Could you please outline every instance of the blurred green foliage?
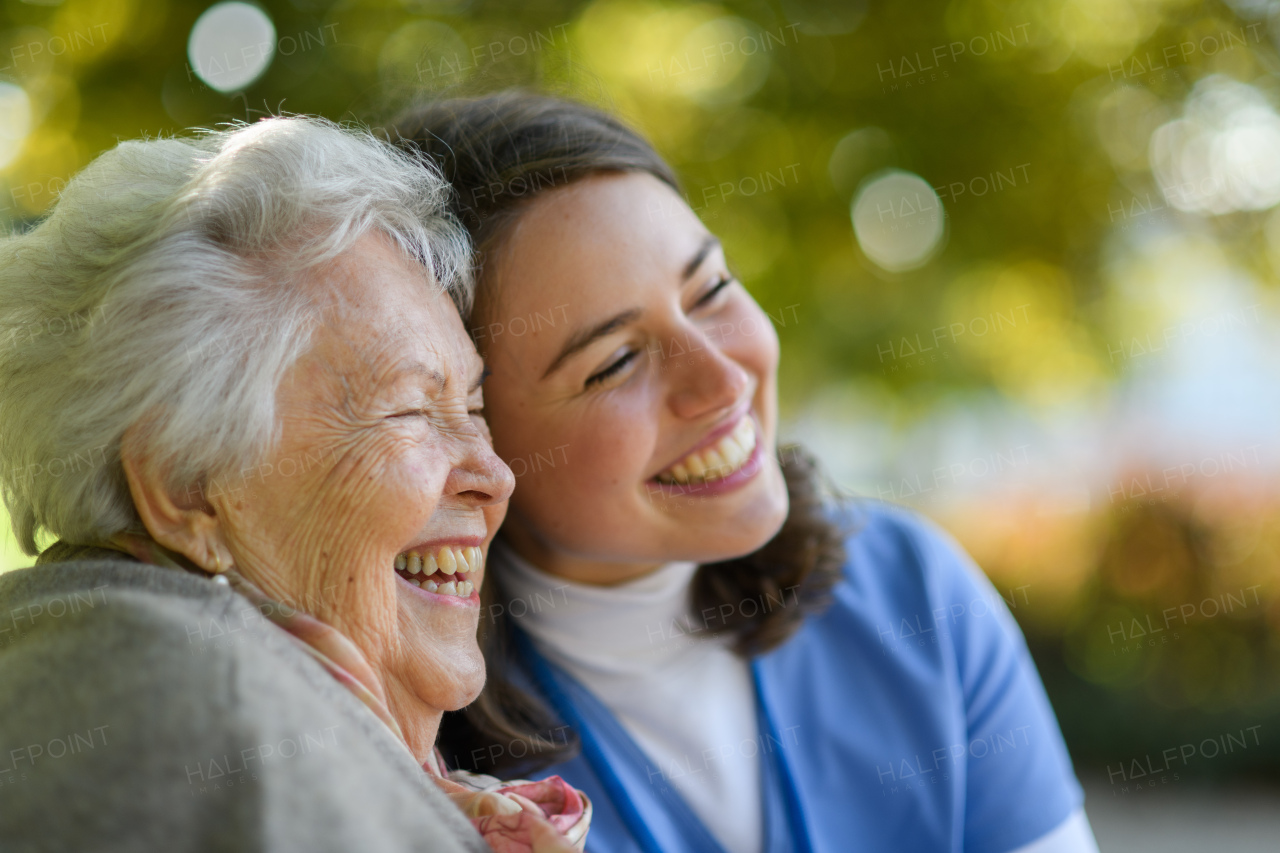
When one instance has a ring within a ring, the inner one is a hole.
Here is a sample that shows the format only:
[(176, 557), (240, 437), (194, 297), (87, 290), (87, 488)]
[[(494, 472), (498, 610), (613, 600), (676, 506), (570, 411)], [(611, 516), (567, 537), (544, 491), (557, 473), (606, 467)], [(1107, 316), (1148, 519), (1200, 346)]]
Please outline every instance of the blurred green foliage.
[[(22, 153), (4, 170), (6, 213), (12, 220), (38, 214), (52, 202), (61, 181), (120, 138), (162, 134), (285, 110), (379, 123), (409, 98), (437, 92), (466, 93), (521, 83), (565, 92), (616, 108), (654, 138), (685, 180), (689, 200), (725, 238), (745, 280), (775, 317), (794, 304), (796, 319), (779, 330), (787, 345), (784, 396), (793, 403), (833, 379), (861, 371), (928, 397), (951, 387), (992, 385), (1034, 403), (1096, 393), (1110, 373), (1104, 343), (1113, 333), (1100, 250), (1115, 221), (1116, 190), (1145, 167), (1143, 146), (1120, 168), (1102, 141), (1150, 117), (1099, 114), (1099, 100), (1120, 85), (1150, 92), (1167, 113), (1199, 78), (1218, 72), (1251, 81), (1276, 63), (1269, 37), (1219, 3), (1058, 0), (1011, 2), (834, 3), (811, 0), (684, 5), (631, 1), (509, 3), (281, 0), (262, 4), (276, 30), (266, 71), (242, 92), (226, 95), (206, 86), (188, 55), (188, 37), (207, 3), (125, 0), (8, 1), (0, 25), (0, 72), (28, 91), (36, 117)], [(921, 269), (890, 275), (865, 259), (850, 229), (849, 203), (863, 178), (887, 167), (906, 169), (940, 188), (948, 227), (944, 251)], [(1035, 331), (959, 347), (955, 358), (885, 371), (884, 346), (955, 322), (1025, 306)], [(1244, 33), (1244, 47), (1179, 54), (1172, 68), (1143, 76), (1122, 63), (1208, 33)], [(222, 54), (222, 70), (233, 69), (264, 53)]]

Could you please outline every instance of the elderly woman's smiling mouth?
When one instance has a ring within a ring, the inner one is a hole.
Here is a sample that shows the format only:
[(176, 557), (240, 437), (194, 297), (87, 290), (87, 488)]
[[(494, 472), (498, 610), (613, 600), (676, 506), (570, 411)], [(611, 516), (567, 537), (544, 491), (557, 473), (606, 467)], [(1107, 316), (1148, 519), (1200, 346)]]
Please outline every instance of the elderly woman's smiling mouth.
[(398, 555), (394, 562), (394, 570), (398, 578), (422, 593), (430, 601), (438, 601), (448, 604), (479, 604), (479, 589), (483, 572), (484, 556), (480, 543), (484, 540), (474, 538), (452, 542), (419, 544)]

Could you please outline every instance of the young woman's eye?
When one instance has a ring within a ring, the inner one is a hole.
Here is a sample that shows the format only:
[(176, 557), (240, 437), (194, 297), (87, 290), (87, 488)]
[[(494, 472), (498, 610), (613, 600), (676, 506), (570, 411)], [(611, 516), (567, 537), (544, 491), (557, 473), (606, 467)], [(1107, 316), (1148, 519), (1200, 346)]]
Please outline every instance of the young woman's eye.
[(606, 367), (589, 377), (585, 382), (588, 387), (599, 384), (605, 381), (622, 370), (634, 359), (637, 354), (636, 350), (630, 350)]
[(718, 280), (706, 293), (701, 296), (695, 304), (695, 307), (701, 307), (710, 303), (728, 286), (737, 280), (731, 275), (725, 275)]

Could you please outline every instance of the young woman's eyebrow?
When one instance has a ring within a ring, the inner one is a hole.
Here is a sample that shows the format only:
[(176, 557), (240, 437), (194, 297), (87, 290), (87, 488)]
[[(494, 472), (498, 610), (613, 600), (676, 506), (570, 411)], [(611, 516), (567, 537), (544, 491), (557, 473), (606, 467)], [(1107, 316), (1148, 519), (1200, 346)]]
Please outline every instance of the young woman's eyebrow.
[(597, 339), (614, 331), (638, 318), (641, 312), (639, 308), (634, 307), (623, 311), (591, 327), (576, 332), (572, 335), (544, 373), (542, 378), (546, 378), (560, 366), (566, 359), (589, 345)]
[(710, 253), (720, 246), (720, 241), (715, 235), (708, 235), (702, 242), (698, 249), (683, 269), (681, 281), (686, 281), (694, 275)]
[[(546, 378), (560, 366), (566, 359), (589, 345), (597, 339), (612, 332), (637, 318), (641, 309), (632, 308), (621, 312), (588, 329), (582, 330), (572, 335), (544, 373), (542, 378)], [(701, 243), (682, 271), (682, 282), (691, 278), (713, 250), (720, 246), (720, 240), (713, 235), (707, 235)]]

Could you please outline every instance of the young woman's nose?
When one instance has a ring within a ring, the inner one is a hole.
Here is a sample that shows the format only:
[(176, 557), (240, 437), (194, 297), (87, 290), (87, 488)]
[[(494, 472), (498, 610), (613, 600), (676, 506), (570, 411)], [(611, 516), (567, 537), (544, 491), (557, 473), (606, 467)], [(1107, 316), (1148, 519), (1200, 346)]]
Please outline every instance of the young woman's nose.
[(695, 419), (722, 409), (728, 409), (741, 400), (751, 385), (750, 375), (744, 367), (708, 340), (705, 335), (698, 335), (693, 344), (703, 348), (698, 351), (691, 349), (685, 354), (667, 358), (667, 373), (672, 377), (669, 404), (674, 414), (683, 419)]

